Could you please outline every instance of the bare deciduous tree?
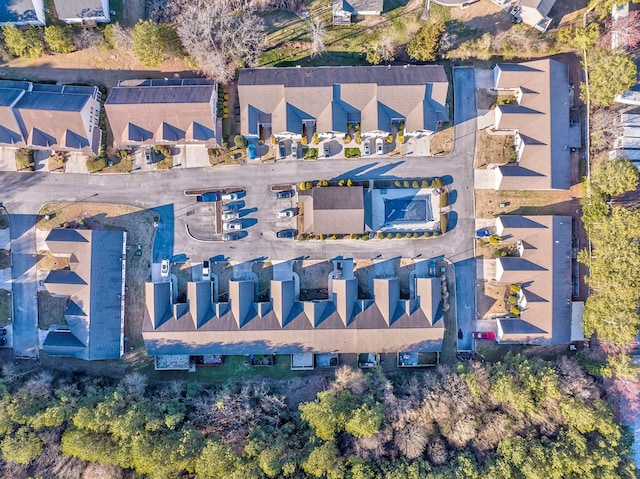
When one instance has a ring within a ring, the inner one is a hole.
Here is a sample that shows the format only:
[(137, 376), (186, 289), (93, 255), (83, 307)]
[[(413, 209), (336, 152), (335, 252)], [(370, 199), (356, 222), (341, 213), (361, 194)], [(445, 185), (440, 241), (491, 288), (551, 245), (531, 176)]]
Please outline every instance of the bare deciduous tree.
[(104, 32), (105, 38), (112, 47), (125, 51), (130, 51), (133, 47), (133, 43), (131, 31), (122, 27), (118, 22), (107, 25)]
[(94, 47), (97, 48), (101, 48), (106, 46), (106, 42), (101, 30), (90, 28), (83, 28), (75, 31), (72, 40), (77, 50), (81, 50)]
[(606, 34), (601, 37), (600, 42), (608, 45), (612, 45), (612, 39), (615, 38), (616, 48), (634, 49), (640, 42), (640, 10), (629, 11), (628, 16), (619, 18), (616, 22), (610, 21), (607, 25)]
[(262, 53), (266, 38), (262, 19), (256, 15), (252, 9), (245, 8), (241, 0), (197, 0), (187, 4), (184, 8), (177, 28), (180, 39), (185, 50), (197, 63), (203, 73), (221, 83), (228, 83), (233, 77), (237, 69), (246, 65), (253, 65)]
[(144, 393), (146, 389), (148, 384), (148, 380), (146, 376), (138, 372), (134, 372), (126, 375), (123, 379), (123, 382), (126, 388), (128, 393), (136, 396), (140, 396)]
[(435, 465), (441, 465), (445, 464), (448, 460), (448, 450), (446, 445), (444, 441), (440, 436), (436, 436), (427, 446), (427, 451), (426, 449), (427, 456), (431, 463)]
[(312, 57), (322, 54), (326, 49), (324, 41), (327, 34), (324, 22), (318, 17), (315, 17), (309, 20), (309, 26), (310, 34), (312, 41), (311, 43)]
[(337, 391), (347, 389), (357, 395), (361, 395), (366, 389), (366, 379), (361, 369), (354, 369), (346, 365), (336, 370), (335, 377), (332, 388)]
[(52, 388), (53, 377), (51, 373), (47, 371), (41, 371), (41, 372), (29, 379), (24, 385), (28, 392), (32, 395), (44, 398), (48, 398), (51, 394)]
[(427, 443), (428, 437), (427, 431), (416, 424), (407, 424), (404, 428), (395, 432), (394, 438), (394, 442), (397, 448), (409, 459), (414, 459), (421, 456)]

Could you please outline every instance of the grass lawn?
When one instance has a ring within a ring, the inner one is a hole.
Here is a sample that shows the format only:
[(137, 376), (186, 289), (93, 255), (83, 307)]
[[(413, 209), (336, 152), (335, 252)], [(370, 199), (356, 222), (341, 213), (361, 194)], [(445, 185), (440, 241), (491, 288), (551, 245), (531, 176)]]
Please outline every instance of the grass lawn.
[(12, 315), (12, 311), (11, 292), (0, 288), (0, 326), (5, 326), (11, 321)]
[(279, 379), (285, 379), (308, 376), (319, 373), (315, 371), (290, 371), (290, 355), (278, 355), (274, 365), (270, 367), (264, 366), (248, 366), (249, 356), (224, 356), (224, 365), (216, 366), (198, 367), (195, 373), (186, 373), (182, 371), (155, 371), (153, 362), (151, 358), (141, 363), (141, 370), (153, 381), (187, 380), (210, 384), (221, 384), (231, 381), (260, 378)]
[(67, 324), (64, 314), (67, 301), (67, 298), (55, 297), (45, 291), (38, 291), (38, 328), (47, 330), (50, 326), (56, 324)]
[(272, 10), (263, 15), (267, 33), (267, 47), (258, 64), (262, 66), (290, 66), (302, 63), (306, 66), (335, 65), (350, 65), (367, 64), (366, 57), (367, 50), (375, 45), (383, 37), (390, 36), (398, 46), (404, 46), (421, 24), (422, 5), (414, 1), (407, 9), (408, 0), (386, 0), (384, 8), (385, 14), (379, 17), (359, 18), (349, 26), (333, 26), (331, 3), (324, 0), (314, 0), (307, 5), (311, 18), (320, 18), (326, 26), (326, 36), (324, 40), (326, 50), (323, 54), (312, 57), (310, 53), (310, 38), (308, 22), (292, 13), (281, 10)]
[[(578, 199), (572, 199), (570, 191), (506, 191), (484, 190), (475, 190), (476, 206), (476, 218), (492, 218), (498, 215), (505, 214), (532, 215), (570, 215), (575, 214), (575, 210), (580, 207)], [(500, 207), (501, 202), (506, 206)]]
[(436, 132), (430, 142), (430, 153), (434, 156), (447, 156), (453, 151), (454, 145), (454, 128), (450, 123), (444, 124), (443, 128)]
[(515, 161), (514, 135), (489, 135), (485, 129), (478, 132), (475, 160), (475, 168), (483, 168), (490, 164), (502, 164)]

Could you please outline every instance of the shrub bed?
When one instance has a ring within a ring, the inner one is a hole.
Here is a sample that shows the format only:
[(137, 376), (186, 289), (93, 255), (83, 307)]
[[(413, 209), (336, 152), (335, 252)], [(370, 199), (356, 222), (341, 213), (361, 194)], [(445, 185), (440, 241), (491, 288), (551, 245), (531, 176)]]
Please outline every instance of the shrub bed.
[(32, 149), (24, 148), (16, 150), (15, 155), (16, 167), (17, 171), (35, 171), (34, 152)]
[(344, 149), (345, 157), (348, 158), (357, 158), (361, 157), (361, 153), (359, 148), (346, 148)]

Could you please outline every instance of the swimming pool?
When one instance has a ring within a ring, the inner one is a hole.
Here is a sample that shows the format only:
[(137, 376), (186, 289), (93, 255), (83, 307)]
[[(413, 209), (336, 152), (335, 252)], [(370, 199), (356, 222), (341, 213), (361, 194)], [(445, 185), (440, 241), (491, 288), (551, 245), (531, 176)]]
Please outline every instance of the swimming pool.
[(429, 221), (433, 221), (433, 215), (431, 208), (430, 195), (426, 195), (418, 198), (404, 198), (384, 199), (385, 211), (385, 223), (419, 223)]

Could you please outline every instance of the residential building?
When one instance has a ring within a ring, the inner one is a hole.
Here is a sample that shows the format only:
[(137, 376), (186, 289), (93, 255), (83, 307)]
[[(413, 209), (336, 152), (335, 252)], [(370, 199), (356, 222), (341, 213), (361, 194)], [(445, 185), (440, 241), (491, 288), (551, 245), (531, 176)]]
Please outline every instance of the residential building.
[(213, 80), (192, 78), (190, 79), (134, 80), (121, 81), (110, 93), (105, 103), (105, 109), (108, 121), (113, 132), (115, 146), (119, 148), (128, 148), (143, 145), (153, 145), (162, 144), (167, 145), (200, 144), (207, 148), (218, 146), (218, 131), (221, 131), (217, 115), (218, 86)]
[(60, 20), (68, 24), (106, 23), (110, 22), (110, 13), (109, 0), (54, 0), (55, 9), (57, 15)]
[(26, 25), (45, 26), (45, 17), (44, 4), (43, 0), (0, 0), (0, 26), (4, 26), (7, 22), (16, 25)]
[(521, 21), (531, 26), (544, 33), (549, 27), (553, 19), (548, 16), (556, 1), (557, 0), (518, 0), (513, 3), (511, 14), (519, 21)]
[(48, 355), (72, 357), (87, 360), (117, 359), (124, 353), (124, 307), (126, 256), (126, 232), (111, 230), (83, 230), (59, 228), (51, 230), (46, 239), (46, 244), (53, 256), (66, 256), (69, 260), (69, 269), (51, 270), (43, 284), (51, 295), (68, 297), (64, 315), (67, 324), (51, 326), (41, 347)]
[(570, 149), (580, 147), (580, 124), (571, 124), (569, 114), (573, 91), (569, 86), (567, 65), (554, 60), (545, 59), (528, 62), (512, 64), (497, 64), (494, 68), (494, 88), (501, 95), (514, 95), (511, 103), (500, 104), (493, 110), (494, 120), (494, 134), (510, 134), (515, 136), (516, 160), (514, 164), (499, 165), (495, 169), (495, 190), (535, 190), (568, 189), (570, 185)]
[(303, 205), (304, 215), (304, 232), (318, 234), (342, 234), (363, 233), (365, 228), (365, 216), (364, 195), (363, 186), (338, 187), (328, 187), (316, 187), (309, 190), (299, 191), (299, 201)]
[(304, 139), (311, 145), (314, 133), (326, 138), (358, 132), (364, 137), (385, 135), (401, 131), (410, 136), (435, 132), (442, 123), (449, 120), (449, 108), (446, 100), (449, 84), (444, 68), (438, 65), (422, 66), (397, 66), (288, 68), (266, 68), (244, 69), (240, 71), (238, 86), (241, 115), (241, 133), (246, 136), (268, 140), (271, 135), (280, 138)]
[(502, 239), (502, 245), (511, 249), (511, 255), (496, 258), (496, 284), (517, 285), (517, 308), (522, 311), (519, 316), (511, 314), (497, 320), (497, 338), (499, 342), (547, 345), (568, 344), (571, 340), (572, 296), (572, 218), (567, 216), (528, 216), (509, 215), (498, 217), (496, 221), (497, 233)]
[(5, 81), (0, 81), (0, 145), (19, 148), (24, 147), (37, 149), (67, 151), (80, 151), (89, 154), (98, 154), (102, 134), (99, 125), (101, 94), (98, 87), (40, 84), (23, 81)]
[(359, 16), (382, 15), (384, 0), (333, 0), (332, 3), (333, 21), (334, 25), (350, 24), (353, 17)]
[(219, 302), (217, 278), (210, 281), (188, 281), (185, 303), (175, 303), (172, 282), (145, 283), (146, 309), (143, 327), (143, 335), (148, 354), (155, 356), (168, 356), (262, 354), (288, 354), (310, 352), (338, 352), (342, 353), (418, 351), (425, 352), (437, 352), (441, 350), (444, 331), (441, 303), (441, 278), (415, 278), (415, 290), (410, 299), (401, 299), (398, 278), (373, 278), (374, 299), (358, 299), (358, 281), (346, 267), (343, 278), (330, 278), (329, 299), (300, 302), (297, 281), (292, 277), (271, 281), (270, 302), (255, 302), (257, 284), (252, 280), (229, 280), (228, 302)]

